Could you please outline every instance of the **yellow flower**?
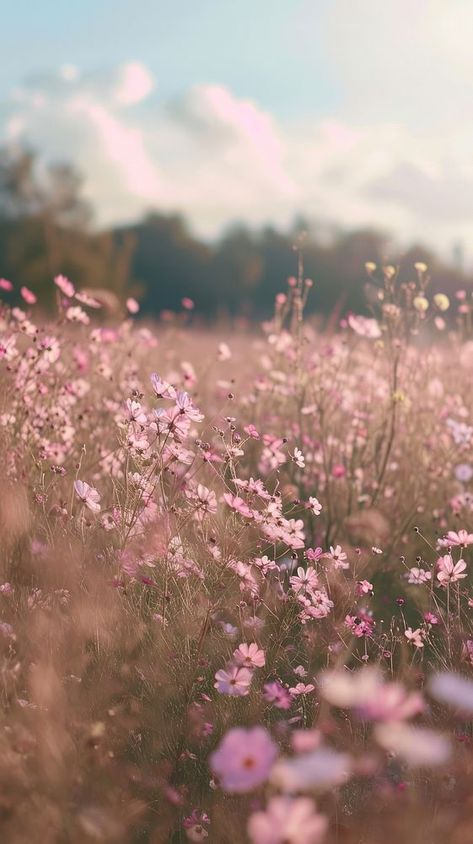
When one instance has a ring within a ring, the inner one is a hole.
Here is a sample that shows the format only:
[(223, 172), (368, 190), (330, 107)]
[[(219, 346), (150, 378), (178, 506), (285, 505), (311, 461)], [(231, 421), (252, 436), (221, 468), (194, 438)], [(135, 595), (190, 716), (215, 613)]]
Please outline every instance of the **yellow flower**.
[(449, 307), (450, 304), (449, 299), (445, 294), (439, 293), (434, 296), (434, 302), (438, 309), (442, 311), (446, 311)]
[(415, 269), (420, 273), (424, 273), (426, 272), (428, 268), (426, 264), (422, 262), (418, 262), (414, 264)]
[(429, 307), (429, 303), (427, 299), (423, 296), (419, 296), (414, 297), (413, 304), (417, 311), (421, 312), (425, 312)]
[(365, 268), (368, 274), (370, 274), (376, 270), (376, 264), (373, 262), (370, 261), (365, 263)]

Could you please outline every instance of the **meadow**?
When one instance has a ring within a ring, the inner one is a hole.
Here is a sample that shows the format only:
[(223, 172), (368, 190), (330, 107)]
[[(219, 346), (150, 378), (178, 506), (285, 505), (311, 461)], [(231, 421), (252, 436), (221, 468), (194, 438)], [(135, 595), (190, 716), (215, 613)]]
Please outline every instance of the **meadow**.
[(317, 284), (305, 279), (301, 261), (298, 274), (276, 298), (273, 318), (253, 329), (201, 328), (194, 322), (192, 301), (153, 325), (140, 321), (136, 301), (123, 302), (123, 319), (111, 319), (91, 291), (79, 291), (66, 276), (55, 277), (56, 312), (44, 317), (31, 289), (20, 288), (21, 305), (7, 305), (12, 283), (0, 279), (0, 597), (0, 838), (9, 844), (91, 842), (257, 844), (469, 844), (473, 837), (473, 598), (471, 566), (473, 539), (473, 343), (470, 293), (430, 294), (428, 267), (417, 263), (410, 282), (400, 284), (396, 267), (367, 264), (369, 316), (348, 314), (334, 333), (303, 317), (307, 296), (317, 297)]

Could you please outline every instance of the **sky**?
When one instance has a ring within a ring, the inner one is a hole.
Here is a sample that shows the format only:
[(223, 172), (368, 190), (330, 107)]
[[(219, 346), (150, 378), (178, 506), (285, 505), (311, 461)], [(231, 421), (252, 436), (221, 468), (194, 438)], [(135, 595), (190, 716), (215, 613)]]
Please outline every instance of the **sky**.
[(71, 161), (84, 176), (84, 193), (94, 206), (98, 225), (131, 221), (149, 209), (183, 213), (200, 236), (213, 237), (233, 221), (288, 226), (296, 214), (344, 228), (371, 226), (383, 229), (405, 244), (418, 239), (448, 255), (456, 241), (468, 246), (473, 229), (473, 0), (218, 0), (44, 0), (38, 5), (29, 0), (3, 1), (0, 76), (0, 144), (33, 146), (44, 161)]

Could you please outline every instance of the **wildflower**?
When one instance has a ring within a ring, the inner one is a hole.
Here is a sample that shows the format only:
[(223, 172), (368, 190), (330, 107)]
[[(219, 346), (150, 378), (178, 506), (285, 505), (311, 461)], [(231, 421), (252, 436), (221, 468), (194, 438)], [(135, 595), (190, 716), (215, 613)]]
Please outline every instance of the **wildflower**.
[(438, 541), (438, 546), (443, 547), (468, 546), (473, 544), (473, 534), (461, 528), (458, 532), (454, 531), (449, 531), (444, 538)]
[(154, 392), (158, 398), (165, 398), (174, 399), (176, 396), (176, 391), (174, 387), (166, 381), (162, 379), (155, 373), (153, 373), (150, 378)]
[(76, 480), (74, 483), (74, 488), (77, 495), (88, 508), (94, 512), (99, 512), (101, 508), (100, 503), (100, 499), (101, 497), (97, 490), (84, 481)]
[(446, 311), (449, 308), (450, 304), (449, 298), (443, 293), (439, 293), (433, 296), (433, 300), (437, 308), (442, 311)]
[(131, 297), (129, 297), (126, 301), (126, 307), (128, 312), (133, 315), (137, 314), (139, 312), (140, 308), (139, 304), (135, 298)]
[(239, 496), (235, 496), (230, 493), (225, 493), (223, 496), (224, 500), (227, 504), (227, 505), (233, 509), (241, 515), (248, 518), (253, 518), (253, 512), (243, 499)]
[(20, 293), (23, 299), (26, 303), (30, 305), (34, 305), (37, 301), (37, 296), (28, 288), (23, 285), (20, 289)]
[(307, 684), (299, 683), (295, 686), (290, 688), (289, 689), (290, 694), (297, 697), (298, 696), (311, 693), (311, 692), (315, 691), (315, 686), (312, 684)]
[(247, 644), (243, 643), (234, 651), (233, 657), (237, 665), (252, 669), (251, 668), (263, 667), (265, 664), (265, 655), (264, 651), (260, 649), (256, 643)]
[(448, 554), (438, 558), (437, 565), (439, 570), (437, 574), (437, 579), (442, 586), (446, 586), (450, 583), (454, 583), (466, 577), (467, 575), (465, 571), (466, 567), (466, 562), (461, 558), (455, 565), (451, 556)]
[(324, 553), (324, 557), (330, 560), (334, 563), (336, 569), (345, 569), (349, 568), (349, 564), (347, 561), (347, 557), (346, 553), (342, 551), (341, 545), (337, 545), (334, 547), (330, 545), (330, 552), (325, 554)]
[(317, 573), (313, 567), (308, 567), (305, 571), (303, 567), (298, 567), (297, 574), (290, 577), (290, 583), (293, 589), (297, 592), (305, 588), (312, 590), (317, 588), (319, 580)]
[(454, 473), (457, 480), (462, 483), (469, 483), (473, 476), (473, 467), (469, 464), (463, 463), (457, 465), (454, 470)]
[(308, 505), (309, 509), (313, 512), (313, 514), (317, 516), (321, 513), (322, 509), (322, 505), (320, 503), (317, 498), (311, 496), (308, 500)]
[(419, 295), (414, 298), (413, 303), (414, 307), (418, 312), (423, 313), (428, 309), (429, 303), (425, 296)]
[(301, 450), (297, 448), (294, 448), (293, 455), (292, 459), (299, 468), (305, 468), (305, 459), (303, 454)]
[(326, 671), (319, 676), (319, 686), (321, 695), (330, 703), (341, 708), (353, 709), (362, 720), (381, 721), (401, 721), (412, 717), (423, 710), (423, 699), (419, 692), (408, 693), (399, 683), (385, 683), (381, 672), (374, 668), (365, 667), (356, 672), (340, 671)]
[(210, 756), (210, 765), (213, 772), (219, 779), (222, 789), (230, 793), (245, 793), (252, 790), (267, 780), (278, 751), (277, 746), (265, 728), (258, 727), (248, 729), (242, 728), (232, 728), (225, 735), (217, 748)]
[(378, 323), (375, 319), (364, 317), (360, 315), (350, 314), (347, 320), (350, 327), (354, 332), (360, 336), (371, 339), (377, 339), (381, 337), (381, 331)]
[(413, 631), (411, 627), (408, 627), (405, 631), (405, 636), (409, 642), (418, 648), (424, 648), (423, 636), (423, 631), (419, 628)]
[(127, 399), (126, 405), (128, 412), (128, 417), (129, 421), (137, 423), (139, 425), (143, 426), (147, 425), (147, 415), (143, 412), (141, 403), (135, 400)]
[(66, 311), (66, 319), (71, 322), (75, 322), (85, 324), (83, 325), (88, 325), (90, 322), (89, 316), (86, 314), (80, 306), (70, 306)]
[(374, 733), (377, 742), (386, 750), (399, 756), (412, 767), (428, 767), (442, 765), (447, 761), (451, 753), (450, 742), (442, 735), (432, 730), (398, 723), (377, 724)]
[(362, 580), (357, 582), (356, 591), (359, 596), (366, 594), (374, 595), (374, 589), (373, 584), (366, 580)]
[(425, 622), (429, 625), (438, 625), (439, 623), (439, 617), (436, 615), (430, 612), (426, 612), (423, 617)]
[(252, 679), (252, 672), (245, 667), (233, 666), (229, 666), (227, 670), (221, 669), (216, 672), (214, 687), (221, 693), (236, 697), (245, 696), (249, 694), (250, 687)]
[(4, 278), (0, 278), (0, 289), (3, 290), (7, 292), (11, 292), (13, 289), (13, 284), (8, 280)]
[(229, 346), (225, 342), (221, 342), (218, 347), (218, 359), (221, 363), (231, 359), (232, 355)]
[(283, 758), (278, 760), (271, 773), (271, 783), (284, 791), (290, 792), (317, 789), (323, 790), (330, 789), (343, 783), (349, 778), (351, 772), (352, 764), (350, 757), (345, 753), (341, 753), (328, 747), (321, 746), (310, 752), (302, 754), (292, 758)]
[(409, 584), (420, 585), (425, 583), (432, 578), (432, 574), (430, 571), (415, 567), (410, 568), (407, 576)]
[(73, 284), (68, 278), (63, 275), (57, 275), (54, 279), (55, 284), (63, 294), (65, 296), (68, 298), (72, 298), (75, 293), (75, 289)]
[[(88, 307), (96, 309), (100, 309), (102, 306), (100, 302), (95, 298), (90, 295), (85, 291), (79, 291), (75, 293), (75, 299)], [(105, 330), (105, 337), (110, 341), (115, 333), (116, 332), (109, 332), (112, 330)]]
[(253, 844), (297, 844), (318, 844), (324, 836), (327, 826), (327, 819), (317, 812), (315, 804), (310, 798), (302, 797), (295, 798), (285, 797), (272, 797), (269, 801), (266, 810), (254, 812), (250, 817), (248, 823), (248, 834)]
[(442, 672), (433, 676), (430, 680), (428, 688), (431, 695), (441, 703), (454, 707), (462, 713), (473, 713), (473, 681), (459, 675), (448, 672)]
[(273, 704), (278, 709), (286, 710), (290, 708), (292, 703), (291, 696), (286, 688), (276, 681), (265, 683), (263, 690), (263, 696), (266, 701)]

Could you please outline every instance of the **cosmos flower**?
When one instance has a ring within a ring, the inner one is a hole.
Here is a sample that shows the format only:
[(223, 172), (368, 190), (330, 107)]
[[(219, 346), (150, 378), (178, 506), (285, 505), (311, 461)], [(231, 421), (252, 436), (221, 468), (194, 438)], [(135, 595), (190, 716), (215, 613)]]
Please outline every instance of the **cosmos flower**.
[(258, 726), (249, 729), (241, 728), (232, 728), (225, 735), (217, 748), (210, 756), (210, 765), (213, 772), (218, 778), (222, 789), (230, 793), (243, 793), (251, 791), (266, 781), (278, 752), (277, 746), (266, 729)]
[(272, 797), (269, 801), (266, 810), (254, 812), (250, 817), (248, 823), (248, 833), (252, 844), (296, 844), (319, 844), (323, 839), (327, 826), (327, 819), (317, 812), (315, 804), (310, 798)]
[(101, 497), (97, 490), (84, 481), (76, 480), (74, 483), (74, 488), (77, 495), (86, 506), (93, 512), (99, 512), (101, 508), (100, 501)]
[(263, 667), (265, 664), (265, 654), (263, 650), (259, 648), (255, 642), (249, 644), (243, 643), (234, 651), (233, 657), (236, 664), (250, 669)]
[(249, 693), (252, 677), (252, 672), (245, 667), (235, 666), (229, 666), (226, 670), (222, 669), (216, 672), (214, 686), (220, 693), (235, 697), (247, 696)]

